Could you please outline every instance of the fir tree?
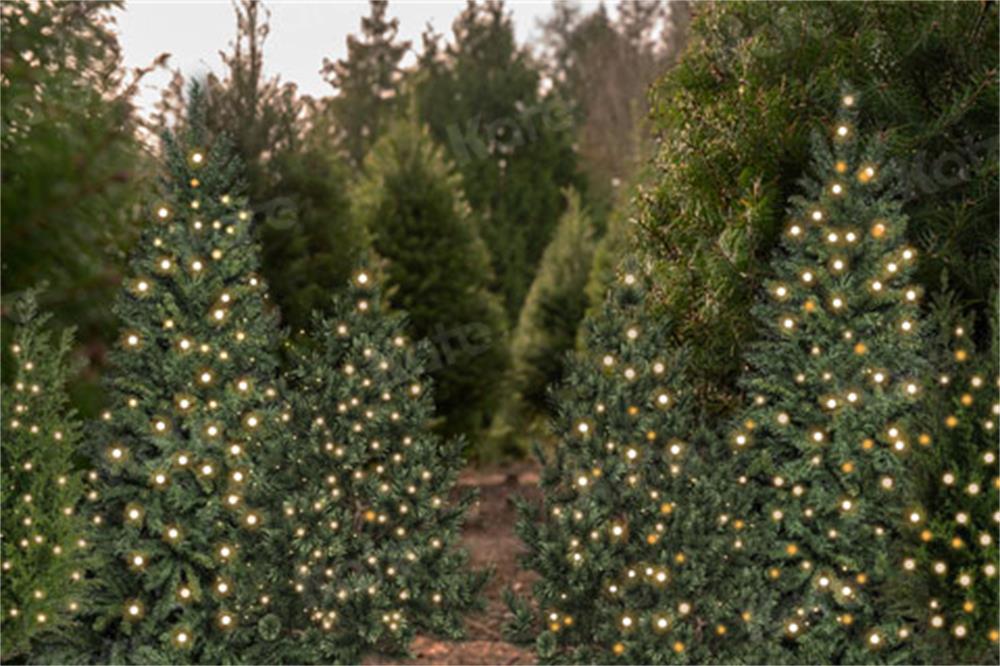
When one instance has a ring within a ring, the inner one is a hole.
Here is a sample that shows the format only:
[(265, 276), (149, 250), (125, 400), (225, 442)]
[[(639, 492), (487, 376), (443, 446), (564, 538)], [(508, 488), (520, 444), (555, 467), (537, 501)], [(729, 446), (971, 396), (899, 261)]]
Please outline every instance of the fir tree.
[(374, 248), (387, 262), (387, 282), (392, 288), (390, 299), (393, 306), (407, 311), (415, 338), (430, 339), (437, 348), (428, 369), (436, 384), (435, 398), (439, 415), (445, 419), (444, 430), (450, 433), (473, 433), (482, 427), (495, 404), (498, 384), (507, 362), (502, 308), (495, 297), (486, 290), (492, 275), (487, 251), (474, 220), (461, 194), (461, 182), (427, 134), (409, 122), (401, 122), (388, 130), (366, 159), (365, 170), (352, 194), (355, 215), (371, 233)]
[[(543, 459), (541, 515), (526, 506), (518, 530), (529, 549), (523, 563), (542, 577), (532, 589), (542, 627), (525, 604), (514, 601), (515, 621), (511, 628), (518, 639), (534, 636), (538, 657), (544, 662), (585, 663), (702, 663), (730, 659), (728, 650), (760, 638), (751, 632), (751, 607), (738, 605), (752, 588), (749, 567), (735, 566), (731, 577), (720, 579), (720, 566), (741, 552), (748, 508), (743, 502), (730, 503), (717, 492), (708, 464), (717, 441), (697, 426), (685, 377), (686, 352), (673, 346), (671, 324), (651, 314), (645, 278), (627, 264), (609, 293), (601, 313), (585, 321), (584, 350), (570, 360), (565, 380), (553, 394), (558, 406), (553, 431), (559, 441), (550, 460)], [(730, 601), (721, 595), (727, 587), (738, 590)]]
[(105, 564), (93, 602), (94, 627), (101, 636), (97, 661), (140, 663), (229, 662), (261, 654), (282, 624), (275, 616), (261, 622), (275, 577), (288, 579), (281, 562), (262, 562), (270, 531), (280, 523), (263, 501), (274, 494), (276, 460), (285, 454), (280, 434), (271, 427), (280, 419), (275, 388), (277, 329), (258, 270), (258, 256), (240, 188), (240, 166), (224, 138), (207, 145), (199, 88), (192, 88), (187, 129), (179, 136), (165, 135), (166, 170), (161, 198), (131, 260), (129, 274), (114, 308), (123, 323), (109, 383), (111, 407), (103, 414), (91, 441), (101, 477), (94, 509), (94, 539)]
[(370, 269), (358, 270), (349, 287), (335, 298), (328, 317), (317, 314), (314, 320), (314, 348), (299, 355), (292, 373), (301, 455), (298, 465), (299, 489), (290, 497), (288, 514), (298, 596), (311, 626), (304, 639), (319, 646), (320, 663), (358, 663), (367, 652), (404, 655), (415, 632), (426, 631), (454, 638), (461, 635), (462, 614), (476, 605), (484, 577), (468, 570), (466, 552), (456, 547), (462, 516), (472, 499), (469, 495), (453, 502), (449, 497), (463, 462), (461, 440), (442, 441), (428, 430), (433, 411), (432, 390), (424, 369), (430, 355), (425, 343), (414, 345), (405, 338), (406, 318), (386, 311), (377, 277)]
[(370, 14), (361, 21), (361, 39), (349, 34), (347, 41), (347, 57), (335, 62), (325, 59), (322, 71), (338, 94), (329, 102), (332, 113), (342, 131), (341, 138), (353, 163), (360, 166), (368, 151), (386, 129), (399, 103), (400, 84), (402, 76), (399, 64), (411, 45), (408, 41), (396, 42), (399, 26), (398, 19), (387, 17), (388, 0), (370, 0)]
[(988, 346), (977, 353), (970, 325), (955, 315), (953, 305), (944, 298), (935, 310), (940, 338), (934, 360), (936, 375), (917, 418), (928, 446), (920, 451), (918, 491), (912, 514), (920, 518), (918, 528), (904, 548), (900, 565), (902, 592), (911, 605), (908, 609), (919, 621), (918, 643), (920, 660), (929, 663), (994, 663), (998, 661), (998, 576), (1000, 569), (996, 530), (998, 515), (997, 424), (999, 409), (996, 330)]
[(750, 449), (745, 475), (731, 492), (753, 496), (761, 508), (751, 545), (758, 555), (758, 588), (777, 595), (777, 617), (760, 619), (796, 662), (863, 663), (909, 659), (913, 629), (885, 589), (896, 563), (889, 558), (889, 548), (910, 530), (906, 504), (912, 476), (906, 469), (919, 436), (909, 419), (922, 392), (926, 373), (918, 304), (921, 291), (911, 281), (917, 252), (905, 244), (907, 218), (901, 213), (900, 182), (890, 163), (882, 163), (882, 140), (859, 141), (855, 95), (844, 95), (836, 124), (831, 129), (833, 145), (816, 136), (811, 177), (803, 180), (804, 196), (793, 198), (781, 252), (774, 259), (774, 276), (754, 310), (762, 339), (752, 347), (743, 386), (752, 404), (731, 440), (736, 449)]
[(587, 305), (585, 290), (594, 251), (592, 222), (577, 193), (571, 189), (567, 193), (568, 206), (540, 263), (539, 271), (525, 301), (511, 344), (512, 362), (505, 401), (492, 428), (492, 435), (499, 453), (517, 453), (522, 449), (525, 440), (535, 436), (546, 424), (549, 409), (547, 387), (561, 380), (565, 355), (574, 347), (577, 331)]
[(66, 331), (56, 339), (45, 327), (49, 317), (38, 312), (34, 292), (30, 292), (16, 303), (14, 341), (10, 349), (15, 367), (12, 384), (2, 386), (3, 482), (0, 486), (2, 514), (2, 657), (5, 664), (16, 658), (24, 659), (36, 641), (50, 641), (58, 634), (66, 636), (87, 592), (86, 574), (92, 559), (86, 537), (86, 522), (76, 509), (83, 496), (83, 474), (75, 467), (73, 458), (81, 438), (80, 422), (68, 404), (66, 385), (74, 369), (69, 360), (73, 340), (71, 331)]

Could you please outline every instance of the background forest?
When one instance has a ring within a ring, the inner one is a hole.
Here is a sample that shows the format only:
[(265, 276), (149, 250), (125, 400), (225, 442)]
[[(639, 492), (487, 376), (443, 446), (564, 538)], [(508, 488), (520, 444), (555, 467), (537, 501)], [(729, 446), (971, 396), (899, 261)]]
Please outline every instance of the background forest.
[[(469, 3), (444, 35), (429, 28), (418, 45), (400, 40), (391, 5), (376, 1), (348, 44), (346, 58), (318, 63), (331, 86), (325, 98), (301, 96), (293, 82), (265, 77), (269, 13), (265, 4), (243, 0), (234, 4), (234, 38), (221, 52), (223, 68), (203, 81), (211, 131), (230, 135), (248, 169), (248, 192), (263, 252), (263, 268), (281, 325), (296, 332), (314, 309), (325, 310), (360, 258), (373, 250), (383, 263), (392, 305), (409, 311), (412, 336), (431, 340), (439, 431), (466, 434), (471, 460), (522, 457), (544, 433), (550, 406), (545, 388), (562, 377), (564, 354), (577, 344), (580, 321), (600, 303), (613, 268), (627, 249), (635, 250), (655, 271), (654, 301), (677, 324), (674, 343), (695, 342), (690, 371), (701, 406), (723, 419), (740, 402), (735, 380), (744, 348), (756, 337), (748, 312), (779, 236), (787, 199), (808, 162), (808, 134), (829, 118), (829, 93), (846, 81), (865, 96), (861, 125), (881, 130), (907, 179), (910, 241), (922, 251), (919, 281), (931, 296), (944, 293), (984, 325), (997, 269), (997, 9), (994, 3), (827, 4), (620, 2), (612, 13), (602, 4), (555, 3), (536, 43), (517, 43), (508, 7), (498, 1)], [(113, 17), (119, 3), (4, 3), (2, 16), (3, 290), (6, 297), (45, 281), (42, 306), (62, 325), (75, 324), (84, 370), (74, 385), (74, 402), (85, 415), (97, 413), (103, 400), (98, 379), (117, 334), (108, 303), (119, 284), (126, 256), (148, 209), (160, 146), (154, 135), (181, 122), (186, 82), (179, 72), (150, 118), (140, 115), (135, 102), (144, 75), (170, 64), (165, 57), (142, 69), (125, 70)]]

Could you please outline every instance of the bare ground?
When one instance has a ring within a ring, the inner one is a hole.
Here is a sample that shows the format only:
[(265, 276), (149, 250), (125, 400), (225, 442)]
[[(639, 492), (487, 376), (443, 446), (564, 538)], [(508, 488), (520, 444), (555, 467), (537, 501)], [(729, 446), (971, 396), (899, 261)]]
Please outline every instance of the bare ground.
[(465, 471), (459, 482), (460, 487), (478, 489), (479, 499), (468, 515), (463, 532), (462, 543), (470, 552), (472, 566), (476, 568), (492, 568), (494, 572), (484, 591), (486, 602), (483, 609), (469, 615), (465, 622), (466, 636), (463, 641), (443, 641), (432, 637), (418, 636), (410, 646), (414, 659), (400, 661), (366, 660), (367, 665), (383, 664), (446, 665), (510, 665), (535, 663), (532, 653), (528, 650), (504, 641), (501, 628), (508, 618), (508, 611), (502, 599), (502, 591), (509, 586), (520, 593), (530, 587), (534, 575), (518, 569), (517, 557), (523, 546), (513, 531), (517, 516), (511, 500), (519, 495), (536, 501), (539, 496), (537, 470), (530, 462), (501, 468)]

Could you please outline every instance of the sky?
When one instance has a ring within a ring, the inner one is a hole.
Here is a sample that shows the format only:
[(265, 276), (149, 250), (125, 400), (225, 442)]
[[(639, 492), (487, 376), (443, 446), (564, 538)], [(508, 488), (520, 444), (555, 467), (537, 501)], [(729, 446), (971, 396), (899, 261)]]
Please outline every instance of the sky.
[[(219, 51), (226, 50), (235, 36), (235, 16), (230, 0), (127, 0), (125, 8), (116, 14), (126, 67), (146, 67), (161, 53), (170, 53), (169, 68), (181, 70), (188, 77), (222, 69)], [(332, 90), (319, 73), (324, 58), (337, 59), (346, 56), (346, 35), (359, 31), (361, 17), (368, 13), (367, 0), (271, 0), (264, 5), (271, 11), (271, 31), (265, 44), (265, 72), (299, 84), (300, 93), (317, 97), (328, 95)], [(449, 37), (453, 20), (465, 5), (465, 0), (390, 0), (389, 14), (400, 19), (400, 38), (411, 41), (414, 47), (420, 48), (420, 36), (429, 21), (437, 32)], [(507, 5), (512, 14), (519, 44), (538, 34), (537, 21), (552, 14), (552, 0), (508, 0)], [(159, 70), (145, 77), (138, 103), (143, 112), (149, 112), (170, 78), (169, 72)]]

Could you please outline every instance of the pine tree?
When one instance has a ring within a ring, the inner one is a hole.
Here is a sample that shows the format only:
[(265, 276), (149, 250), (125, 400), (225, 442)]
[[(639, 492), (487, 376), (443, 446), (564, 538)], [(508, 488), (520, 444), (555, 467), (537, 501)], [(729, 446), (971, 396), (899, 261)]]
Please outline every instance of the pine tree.
[(387, 19), (388, 0), (370, 0), (370, 14), (361, 21), (361, 39), (349, 34), (347, 41), (347, 57), (335, 62), (325, 59), (322, 71), (338, 94), (329, 102), (332, 113), (342, 131), (341, 139), (354, 164), (360, 166), (369, 150), (384, 132), (398, 107), (401, 81), (402, 77), (400, 63), (410, 46), (408, 41), (396, 42), (399, 25), (398, 18)]
[(491, 431), (499, 453), (510, 454), (522, 450), (525, 439), (534, 436), (545, 425), (549, 411), (547, 387), (561, 381), (565, 355), (574, 347), (577, 331), (587, 305), (585, 288), (591, 266), (594, 249), (592, 222), (577, 192), (570, 189), (567, 193), (567, 208), (541, 261), (538, 272), (526, 299), (511, 344), (512, 361), (505, 400)]
[(697, 4), (687, 47), (677, 64), (651, 87), (650, 108), (658, 142), (653, 185), (638, 215), (642, 241), (656, 265), (662, 309), (677, 322), (682, 341), (692, 343), (692, 380), (710, 410), (737, 413), (742, 406), (737, 384), (743, 354), (756, 333), (749, 306), (769, 275), (769, 258), (780, 242), (784, 207), (810, 161), (810, 133), (817, 123), (829, 121), (828, 91), (849, 80), (866, 98), (860, 128), (887, 128), (887, 156), (898, 161), (910, 186), (903, 210), (911, 220), (907, 237), (922, 254), (916, 280), (930, 295), (938, 288), (942, 269), (952, 275), (952, 287), (985, 318), (989, 291), (996, 282), (995, 255), (1000, 163), (995, 159), (999, 56), (998, 5), (991, 3), (801, 3), (720, 2)]
[(782, 642), (795, 662), (861, 663), (910, 660), (913, 629), (885, 588), (896, 564), (889, 556), (890, 548), (912, 529), (906, 503), (913, 476), (907, 470), (913, 449), (922, 439), (909, 419), (921, 394), (926, 371), (918, 302), (922, 291), (911, 283), (917, 252), (905, 244), (907, 219), (901, 212), (901, 182), (891, 163), (882, 163), (883, 140), (859, 140), (855, 94), (844, 94), (830, 143), (815, 136), (811, 176), (802, 180), (805, 195), (793, 198), (781, 252), (774, 259), (774, 276), (754, 310), (762, 338), (749, 352), (743, 386), (752, 403), (731, 439), (736, 449), (748, 449), (746, 476), (731, 492), (753, 496), (761, 509), (752, 541), (759, 563), (757, 587), (778, 596), (778, 617), (764, 619), (774, 640)]
[(492, 276), (487, 252), (476, 223), (462, 197), (462, 183), (426, 133), (407, 121), (391, 127), (367, 157), (365, 171), (352, 193), (354, 213), (371, 234), (374, 248), (387, 262), (387, 282), (391, 287), (390, 304), (407, 312), (415, 338), (430, 339), (437, 348), (428, 369), (436, 384), (435, 398), (438, 414), (445, 419), (444, 430), (449, 433), (473, 433), (483, 427), (497, 400), (497, 386), (507, 363), (503, 311), (496, 298), (486, 290)]
[(14, 305), (16, 328), (10, 352), (15, 369), (12, 384), (2, 386), (3, 483), (0, 487), (0, 505), (2, 509), (2, 658), (6, 664), (15, 658), (25, 659), (35, 641), (51, 641), (55, 635), (68, 633), (88, 589), (85, 577), (93, 561), (86, 538), (86, 520), (76, 510), (83, 497), (83, 474), (75, 467), (73, 458), (81, 438), (81, 424), (68, 404), (66, 385), (74, 369), (69, 359), (74, 339), (69, 329), (56, 339), (45, 327), (50, 316), (38, 313), (34, 292), (29, 292)]
[(996, 530), (999, 504), (997, 466), (997, 421), (1000, 409), (995, 329), (990, 344), (977, 353), (970, 324), (955, 314), (953, 304), (943, 298), (934, 311), (941, 340), (934, 346), (936, 379), (930, 386), (917, 420), (930, 446), (920, 451), (918, 492), (914, 510), (917, 516), (925, 515), (919, 531), (903, 549), (901, 566), (902, 590), (910, 604), (908, 610), (920, 621), (918, 643), (920, 660), (929, 663), (995, 663), (998, 659), (998, 576), (1000, 569)]
[(465, 552), (456, 547), (462, 517), (472, 499), (469, 495), (453, 502), (449, 497), (463, 462), (461, 440), (442, 441), (428, 430), (434, 406), (425, 367), (431, 355), (426, 343), (414, 345), (405, 338), (406, 316), (385, 310), (377, 273), (363, 268), (334, 300), (329, 316), (314, 317), (314, 348), (298, 355), (291, 376), (296, 403), (296, 431), (302, 441), (298, 490), (291, 496), (288, 515), (295, 570), (295, 586), (311, 627), (303, 639), (318, 646), (321, 663), (358, 663), (366, 652), (404, 655), (415, 632), (422, 631), (454, 637), (461, 636), (462, 614), (476, 605), (485, 576), (469, 571)]
[[(709, 461), (719, 443), (697, 424), (685, 378), (686, 352), (673, 346), (671, 323), (649, 312), (648, 279), (626, 261), (599, 314), (585, 321), (584, 350), (570, 359), (565, 380), (553, 394), (558, 407), (553, 430), (559, 441), (551, 458), (543, 458), (541, 510), (525, 505), (518, 530), (529, 550), (523, 564), (542, 576), (532, 591), (542, 626), (526, 604), (514, 600), (515, 621), (510, 628), (516, 638), (533, 637), (540, 661), (564, 663), (703, 663), (732, 660), (725, 650), (757, 640), (741, 617), (750, 618), (749, 609), (735, 604), (752, 589), (748, 567), (735, 567), (731, 577), (720, 578), (720, 565), (739, 554), (747, 507), (727, 504), (710, 475)], [(728, 585), (737, 590), (731, 601), (720, 594)]]
[(192, 88), (187, 126), (180, 136), (166, 135), (162, 197), (131, 259), (129, 274), (114, 307), (123, 324), (109, 379), (110, 403), (92, 437), (93, 457), (101, 472), (93, 518), (96, 549), (105, 562), (93, 600), (94, 628), (101, 637), (96, 660), (120, 663), (222, 663), (261, 654), (281, 628), (280, 618), (264, 616), (271, 584), (291, 573), (278, 562), (262, 562), (271, 531), (281, 523), (263, 500), (273, 496), (277, 463), (285, 453), (281, 436), (272, 426), (282, 418), (275, 388), (277, 329), (258, 270), (258, 255), (241, 192), (240, 167), (224, 138), (207, 143), (199, 87)]

